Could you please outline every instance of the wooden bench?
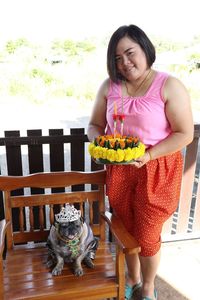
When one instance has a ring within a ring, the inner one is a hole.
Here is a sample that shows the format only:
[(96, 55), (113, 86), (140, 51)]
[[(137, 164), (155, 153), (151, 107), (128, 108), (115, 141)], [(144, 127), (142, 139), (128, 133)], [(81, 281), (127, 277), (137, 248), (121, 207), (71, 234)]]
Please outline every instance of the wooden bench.
[[(0, 176), (0, 188), (4, 193), (5, 219), (0, 222), (0, 299), (10, 300), (11, 299), (61, 299), (65, 300), (90, 299), (109, 299), (114, 297), (117, 299), (124, 299), (125, 274), (124, 263), (124, 253), (138, 253), (140, 248), (135, 240), (128, 234), (118, 218), (105, 210), (105, 193), (104, 189), (105, 181), (105, 171), (95, 171), (93, 172), (59, 172), (39, 173), (26, 176)], [(89, 222), (95, 235), (99, 237), (100, 241), (94, 262), (96, 268), (92, 269), (84, 267), (84, 275), (81, 277), (77, 277), (73, 274), (69, 265), (65, 264), (62, 275), (54, 276), (51, 274), (51, 270), (46, 267), (47, 253), (46, 241), (49, 231), (50, 225), (54, 223), (54, 214), (58, 212), (65, 203), (70, 203), (78, 206), (87, 222)], [(110, 250), (110, 244), (107, 237), (108, 233), (106, 221), (116, 241), (116, 259), (113, 259), (113, 254)], [(13, 224), (12, 217), (13, 210), (18, 211), (18, 224)], [(7, 248), (6, 259), (3, 260), (4, 243), (5, 235)], [(98, 211), (98, 218), (94, 217), (94, 209)], [(19, 188), (23, 193), (19, 196)], [(85, 190), (79, 190), (84, 186)]]

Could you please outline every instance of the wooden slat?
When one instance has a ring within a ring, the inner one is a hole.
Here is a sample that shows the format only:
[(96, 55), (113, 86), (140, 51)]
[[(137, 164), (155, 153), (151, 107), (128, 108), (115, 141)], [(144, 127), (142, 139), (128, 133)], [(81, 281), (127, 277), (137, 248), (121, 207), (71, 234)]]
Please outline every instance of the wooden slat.
[[(8, 174), (11, 175), (22, 175), (22, 162), (21, 151), (21, 147), (19, 146), (6, 146), (6, 150), (7, 166)], [(15, 137), (19, 137), (20, 136), (20, 132), (18, 131), (5, 131), (5, 137), (10, 137), (14, 139)]]
[[(4, 211), (3, 195), (2, 191), (1, 190), (0, 193), (0, 221), (4, 219), (5, 218)], [(1, 165), (0, 167), (0, 176), (1, 174)]]
[[(78, 171), (84, 171), (85, 167), (84, 168), (85, 156), (84, 142), (77, 138), (71, 142), (71, 154), (70, 152), (71, 160), (71, 170)], [(78, 129), (77, 128), (75, 129), (71, 128), (70, 131), (71, 136), (78, 137), (78, 135), (82, 134), (83, 136), (84, 132), (84, 128)], [(84, 190), (84, 185), (77, 185), (76, 187), (72, 187), (73, 192), (74, 191), (77, 191)]]
[(179, 207), (178, 213), (177, 234), (182, 233), (187, 233), (189, 216), (190, 212), (191, 203), (193, 186), (195, 173), (196, 163), (197, 154), (198, 148), (198, 138), (194, 138), (193, 142), (188, 146), (187, 145), (187, 149), (185, 159), (185, 163), (183, 176), (181, 192)]
[[(85, 169), (84, 162), (85, 164), (85, 152), (84, 143), (81, 141), (77, 139), (75, 139), (75, 140), (71, 142), (70, 154), (71, 162), (71, 170), (82, 171), (86, 170)], [(73, 129), (73, 127), (70, 131), (71, 136), (75, 136), (76, 137), (81, 134), (85, 135), (84, 134), (84, 128), (79, 129), (77, 128)], [(72, 186), (72, 191), (81, 191), (85, 189), (85, 185), (83, 184), (78, 184), (80, 185)], [(79, 206), (75, 205), (76, 209), (79, 209)]]
[[(44, 171), (43, 160), (43, 152), (42, 145), (34, 144), (32, 145), (28, 145), (28, 154), (29, 166), (29, 170), (30, 174), (38, 172), (42, 172)], [(31, 138), (33, 136), (42, 136), (42, 130), (40, 129), (36, 130), (27, 130), (27, 136)]]
[(48, 236), (49, 230), (42, 231), (38, 230), (34, 230), (36, 231), (24, 232), (15, 232), (13, 235), (13, 239), (15, 244), (26, 243), (32, 241), (38, 242), (41, 241), (46, 241)]
[[(91, 169), (92, 171), (103, 170), (105, 169), (105, 166), (104, 165), (96, 164), (92, 158), (91, 161)], [(94, 223), (98, 223), (99, 222), (98, 217), (98, 216), (97, 212), (99, 208), (98, 207), (98, 202), (95, 202), (93, 205), (94, 219)], [(94, 189), (94, 191), (97, 187), (96, 185), (92, 185), (92, 189)]]
[(54, 194), (29, 195), (21, 197), (19, 196), (14, 197), (16, 196), (11, 197), (11, 207), (16, 207), (35, 206), (39, 206), (40, 204), (45, 205), (43, 204), (49, 205), (53, 203), (62, 204), (69, 202), (70, 203), (86, 202), (88, 201), (92, 202), (97, 200), (99, 191), (98, 190), (96, 191), (89, 191), (73, 192), (64, 193)]
[[(50, 171), (64, 171), (64, 143), (62, 142), (54, 144), (50, 144), (50, 155)], [(49, 136), (63, 136), (63, 129), (50, 129), (49, 132)], [(64, 187), (61, 187), (57, 188), (52, 188), (52, 192), (55, 193), (59, 193), (64, 191), (65, 189)], [(60, 207), (56, 205), (54, 205), (54, 214), (59, 213)]]
[[(42, 145), (28, 145), (28, 154), (29, 168), (29, 172), (30, 174), (38, 172), (42, 172), (44, 171), (43, 160), (43, 152)], [(37, 136), (42, 136), (42, 130), (40, 129), (36, 130), (27, 130), (27, 135), (28, 137)], [(33, 210), (33, 213), (35, 228), (39, 228), (38, 212), (38, 208), (35, 207)], [(39, 194), (44, 193), (44, 189), (38, 188), (31, 188), (31, 194)]]
[[(4, 209), (3, 198), (3, 194), (1, 190), (0, 193), (0, 221), (5, 218)], [(1, 176), (1, 172), (0, 174)]]
[[(64, 143), (62, 142), (54, 144), (52, 144), (50, 142), (50, 170), (54, 172), (55, 171), (64, 171)], [(49, 136), (63, 136), (63, 129), (50, 129), (49, 132)]]
[[(49, 233), (49, 230), (46, 230), (46, 229), (42, 231), (38, 230), (28, 232), (15, 232), (13, 235), (13, 239), (15, 244), (26, 243), (32, 241), (38, 242), (45, 241), (46, 241)], [(91, 225), (92, 230), (95, 236), (99, 236), (100, 234), (100, 232), (99, 225), (95, 224), (93, 225)]]
[(199, 232), (199, 237), (200, 235), (200, 177), (198, 183), (198, 188), (196, 198), (195, 211), (194, 216), (193, 231), (194, 232)]
[[(9, 136), (3, 137), (5, 138), (0, 138), (0, 146), (12, 146), (31, 145), (39, 145), (48, 144), (67, 143), (76, 142), (77, 139), (83, 142), (87, 142), (88, 140), (87, 135), (83, 134), (78, 134), (75, 136), (70, 135), (56, 136), (52, 137), (48, 136), (39, 136), (25, 137)], [(9, 132), (11, 131), (6, 131)]]
[[(40, 246), (37, 246), (32, 249), (27, 247), (23, 250), (21, 245), (18, 250), (10, 251), (7, 256), (7, 260), (5, 266), (5, 274), (4, 281), (5, 299), (8, 300), (26, 299), (29, 297), (36, 299), (54, 299), (50, 297), (58, 299), (64, 299), (68, 300), (75, 299), (88, 299), (88, 293), (90, 293), (89, 299), (99, 299), (102, 294), (102, 299), (106, 297), (112, 297), (116, 296), (117, 288), (114, 278), (114, 273), (115, 267), (113, 259), (108, 249), (108, 245), (104, 243), (100, 243), (94, 262), (96, 267), (93, 269), (86, 268), (83, 264), (83, 268), (85, 273), (82, 277), (75, 278), (72, 272), (70, 265), (65, 264), (62, 275), (53, 277), (51, 271), (47, 269), (45, 264), (47, 259), (47, 249)], [(23, 266), (18, 262), (23, 260)]]
[[(96, 164), (92, 158), (91, 160), (91, 170), (93, 171), (100, 170), (104, 170), (105, 168), (105, 166), (104, 165)], [(99, 210), (98, 205), (99, 205), (98, 202), (95, 202), (93, 205), (94, 222), (94, 223), (98, 223), (99, 222), (98, 217), (97, 211)], [(92, 185), (92, 189), (96, 190), (95, 189), (97, 188), (96, 185)]]
[(125, 258), (121, 249), (119, 248), (121, 247), (117, 247), (116, 255), (117, 271), (118, 269), (117, 273), (120, 269), (120, 271), (117, 275), (119, 287), (119, 298), (122, 299), (123, 299), (124, 295), (125, 283)]
[(22, 176), (9, 176), (9, 186), (7, 180), (7, 176), (0, 176), (0, 190), (7, 190), (5, 189), (11, 190), (18, 189), (22, 187), (39, 187), (46, 188), (55, 187), (59, 187), (83, 184), (104, 184), (106, 175), (105, 171), (85, 172), (73, 172), (67, 173), (69, 172), (51, 172), (41, 173), (20, 177)]
[[(22, 164), (21, 147), (19, 146), (6, 146), (6, 153), (7, 165), (8, 175), (18, 176), (22, 175)], [(13, 231), (18, 231), (19, 229), (19, 221), (18, 223), (19, 215), (19, 210), (17, 209), (13, 209), (12, 213), (13, 225)], [(20, 132), (18, 131), (5, 131), (5, 137), (15, 138), (16, 137), (20, 137)], [(13, 192), (12, 195), (19, 195), (23, 194), (23, 189), (19, 189), (19, 190)]]
[(200, 138), (200, 124), (195, 124), (194, 127), (194, 137), (199, 138)]
[[(96, 164), (93, 159), (90, 158), (90, 163), (92, 172), (93, 171), (100, 170), (104, 170), (105, 168), (105, 166), (104, 165)], [(96, 202), (96, 204), (95, 202), (93, 206), (94, 218), (94, 223), (98, 223), (99, 219), (98, 221), (98, 213), (97, 215), (98, 207), (98, 202)], [(92, 185), (92, 189), (96, 190), (95, 189), (97, 188), (96, 185)]]
[[(12, 208), (10, 206), (10, 196), (11, 192), (5, 191), (4, 192), (5, 201), (4, 199), (5, 211), (5, 218), (6, 222), (10, 222), (11, 225), (12, 225)], [(13, 230), (13, 226), (10, 226), (9, 226), (7, 231), (6, 238), (6, 245), (10, 250), (12, 247), (12, 242)], [(18, 210), (19, 212), (19, 209)], [(19, 225), (18, 226), (19, 228)]]

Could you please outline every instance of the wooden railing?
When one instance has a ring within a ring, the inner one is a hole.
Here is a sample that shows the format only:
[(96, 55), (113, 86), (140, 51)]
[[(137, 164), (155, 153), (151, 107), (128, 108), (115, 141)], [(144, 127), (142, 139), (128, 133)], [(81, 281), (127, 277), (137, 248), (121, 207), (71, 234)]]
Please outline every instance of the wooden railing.
[[(37, 172), (71, 170), (86, 171), (103, 169), (103, 165), (98, 165), (93, 162), (90, 157), (87, 150), (88, 140), (83, 128), (71, 129), (69, 134), (64, 134), (64, 129), (50, 129), (47, 135), (42, 135), (42, 130), (27, 130), (27, 136), (20, 136), (20, 131), (5, 131), (5, 136), (0, 138), (0, 158), (1, 156), (0, 166), (2, 175), (12, 175), (19, 176), (23, 174), (29, 174)], [(165, 225), (163, 231), (163, 241), (178, 239), (195, 238), (200, 238), (200, 147), (199, 143), (200, 137), (200, 124), (195, 126), (195, 134), (193, 142), (184, 150), (185, 163), (182, 188), (179, 207), (174, 215)], [(0, 198), (0, 219), (4, 218), (3, 199), (1, 193)], [(18, 216), (18, 210), (13, 211), (13, 221)], [(17, 190), (16, 194), (23, 194), (24, 190)], [(38, 189), (32, 189), (30, 193), (36, 193)], [(18, 229), (14, 221), (14, 230), (17, 231)], [(62, 189), (54, 189), (54, 192), (60, 192)], [(77, 189), (83, 189), (82, 185)], [(45, 191), (39, 191), (44, 193)]]
[(196, 238), (200, 238), (200, 124), (195, 125), (195, 130), (193, 142), (187, 146), (184, 152), (184, 159), (185, 159), (182, 184), (179, 206), (177, 210), (174, 214), (165, 224), (163, 230), (163, 240), (166, 241), (188, 239)]

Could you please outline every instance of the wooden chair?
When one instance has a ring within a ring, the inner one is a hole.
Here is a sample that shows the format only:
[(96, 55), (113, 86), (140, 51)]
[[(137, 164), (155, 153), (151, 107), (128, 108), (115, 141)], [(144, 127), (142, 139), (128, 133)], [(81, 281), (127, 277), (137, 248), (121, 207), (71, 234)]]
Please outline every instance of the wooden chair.
[[(39, 173), (26, 176), (0, 176), (0, 188), (4, 193), (5, 219), (0, 222), (0, 299), (10, 300), (11, 299), (61, 299), (67, 300), (88, 299), (109, 299), (113, 298), (120, 299), (124, 299), (125, 274), (124, 264), (124, 253), (138, 253), (140, 248), (135, 240), (128, 234), (118, 218), (105, 211), (105, 194), (104, 190), (105, 178), (105, 171), (95, 171), (93, 172), (59, 172)], [(95, 235), (100, 237), (100, 241), (94, 262), (96, 268), (92, 269), (84, 267), (84, 275), (81, 277), (76, 277), (72, 272), (69, 266), (65, 264), (62, 275), (54, 277), (46, 266), (47, 254), (47, 250), (45, 242), (48, 235), (50, 226), (54, 221), (54, 214), (57, 208), (57, 213), (65, 203), (72, 203), (79, 206), (85, 218), (90, 224)], [(113, 259), (113, 253), (111, 253), (107, 236), (107, 226), (105, 220), (109, 225), (111, 230), (116, 240), (116, 259)], [(7, 248), (6, 259), (3, 261), (4, 239), (6, 235)], [(24, 188), (31, 188), (32, 194), (30, 194), (30, 189), (24, 189), (25, 192), (21, 195), (17, 192), (12, 192)], [(18, 214), (18, 222), (13, 223), (13, 211)], [(98, 218), (94, 213), (94, 208), (98, 213)], [(79, 191), (84, 184), (85, 190)]]

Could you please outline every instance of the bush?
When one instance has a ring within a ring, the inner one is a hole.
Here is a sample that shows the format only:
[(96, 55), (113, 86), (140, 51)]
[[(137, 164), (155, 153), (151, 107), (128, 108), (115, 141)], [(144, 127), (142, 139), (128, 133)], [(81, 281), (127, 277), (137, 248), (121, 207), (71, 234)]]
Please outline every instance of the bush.
[(49, 74), (43, 70), (34, 68), (35, 69), (32, 69), (30, 73), (30, 77), (37, 78), (41, 78), (43, 80), (45, 84), (50, 85), (54, 80), (53, 76), (50, 74)]

